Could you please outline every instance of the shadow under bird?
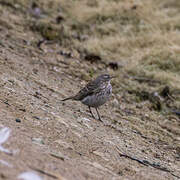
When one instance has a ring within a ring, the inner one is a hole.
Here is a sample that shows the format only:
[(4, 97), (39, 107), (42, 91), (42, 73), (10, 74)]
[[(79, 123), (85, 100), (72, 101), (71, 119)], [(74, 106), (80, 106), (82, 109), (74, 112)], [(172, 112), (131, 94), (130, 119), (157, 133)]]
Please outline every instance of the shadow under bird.
[(93, 118), (95, 118), (91, 110), (91, 107), (96, 109), (97, 114), (100, 121), (102, 121), (101, 118), (101, 117), (98, 111), (98, 107), (102, 105), (108, 101), (112, 93), (112, 87), (110, 82), (111, 80), (114, 76), (111, 77), (109, 74), (103, 74), (99, 76), (96, 79), (91, 81), (74, 96), (69, 97), (62, 100), (63, 101), (70, 100), (81, 101), (81, 102), (89, 107), (89, 110)]

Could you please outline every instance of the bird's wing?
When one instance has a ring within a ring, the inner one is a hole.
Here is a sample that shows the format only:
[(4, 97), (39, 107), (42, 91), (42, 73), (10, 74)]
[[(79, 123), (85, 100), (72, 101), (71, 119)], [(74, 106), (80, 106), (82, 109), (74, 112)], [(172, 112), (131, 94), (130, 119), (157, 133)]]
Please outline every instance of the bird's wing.
[(100, 88), (99, 84), (100, 82), (95, 80), (90, 82), (84, 87), (84, 88), (80, 90), (74, 98), (76, 100), (81, 100), (87, 96), (97, 92), (101, 89)]

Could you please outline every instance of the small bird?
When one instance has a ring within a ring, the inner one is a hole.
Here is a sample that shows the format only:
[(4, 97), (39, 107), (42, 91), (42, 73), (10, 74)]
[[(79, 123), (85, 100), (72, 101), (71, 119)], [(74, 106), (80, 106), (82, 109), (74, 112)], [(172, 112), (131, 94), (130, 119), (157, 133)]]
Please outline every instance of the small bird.
[(63, 101), (70, 100), (81, 101), (81, 102), (89, 107), (89, 110), (93, 118), (95, 118), (91, 110), (91, 107), (95, 108), (99, 119), (102, 122), (101, 117), (98, 111), (98, 107), (102, 105), (108, 100), (112, 93), (112, 87), (110, 83), (111, 80), (114, 76), (111, 77), (109, 74), (103, 74), (99, 76), (96, 79), (91, 81), (74, 96), (69, 97), (62, 100)]

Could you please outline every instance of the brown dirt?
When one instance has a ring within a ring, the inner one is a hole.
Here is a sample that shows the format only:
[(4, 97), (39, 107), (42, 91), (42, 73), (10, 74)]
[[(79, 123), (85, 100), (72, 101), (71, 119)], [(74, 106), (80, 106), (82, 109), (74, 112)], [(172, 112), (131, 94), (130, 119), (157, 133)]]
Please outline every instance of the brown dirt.
[[(18, 150), (15, 154), (11, 155), (1, 152), (0, 159), (5, 161), (13, 166), (9, 167), (0, 163), (0, 179), (15, 179), (21, 172), (32, 170), (37, 171), (39, 175), (45, 179), (67, 179), (71, 180), (98, 179), (158, 179), (178, 179), (180, 172), (179, 119), (176, 115), (166, 115), (150, 109), (151, 103), (147, 101), (137, 102), (134, 96), (128, 93), (123, 87), (118, 79), (113, 80), (114, 90), (112, 99), (105, 105), (100, 110), (103, 119), (103, 123), (91, 117), (86, 107), (80, 103), (69, 101), (62, 103), (61, 99), (75, 93), (91, 79), (90, 75), (95, 76), (105, 71), (111, 74), (117, 74), (109, 68), (105, 69), (106, 64), (100, 63), (93, 63), (85, 61), (75, 49), (70, 50), (55, 42), (49, 44), (43, 43), (40, 50), (36, 45), (42, 36), (28, 28), (28, 17), (25, 12), (20, 10), (19, 4), (4, 3), (0, 3), (1, 20), (0, 29), (0, 87), (0, 125), (11, 128), (11, 136), (3, 146), (11, 150)], [(141, 163), (127, 157), (119, 155), (124, 154), (140, 160), (144, 160), (156, 166), (156, 168)], [(70, 58), (63, 54), (70, 51), (71, 53)], [(40, 170), (55, 176), (52, 177), (39, 171)], [(16, 122), (17, 117), (22, 122)], [(96, 73), (92, 75), (91, 70)], [(123, 74), (123, 78), (127, 77)], [(39, 142), (36, 138), (40, 138)], [(165, 170), (157, 168), (164, 168)]]

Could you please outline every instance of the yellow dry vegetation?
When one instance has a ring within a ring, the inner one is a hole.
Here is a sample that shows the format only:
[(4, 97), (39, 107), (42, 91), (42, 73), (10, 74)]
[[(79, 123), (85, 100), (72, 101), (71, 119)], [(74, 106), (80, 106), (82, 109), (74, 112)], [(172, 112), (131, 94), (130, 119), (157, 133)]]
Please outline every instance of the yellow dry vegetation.
[(85, 0), (60, 1), (60, 3), (67, 18), (65, 22), (72, 29), (68, 29), (73, 33), (86, 37), (84, 41), (79, 41), (76, 39), (72, 39), (74, 46), (78, 49), (85, 50), (88, 52), (100, 55), (104, 61), (118, 61), (124, 65), (124, 69), (140, 76), (152, 77), (175, 88), (180, 89), (180, 20), (180, 16), (179, 12), (180, 8), (180, 2), (176, 0), (171, 1), (167, 0), (162, 1), (160, 0), (137, 1), (127, 0), (126, 1), (120, 0), (100, 0), (102, 1), (95, 0), (91, 1)]

